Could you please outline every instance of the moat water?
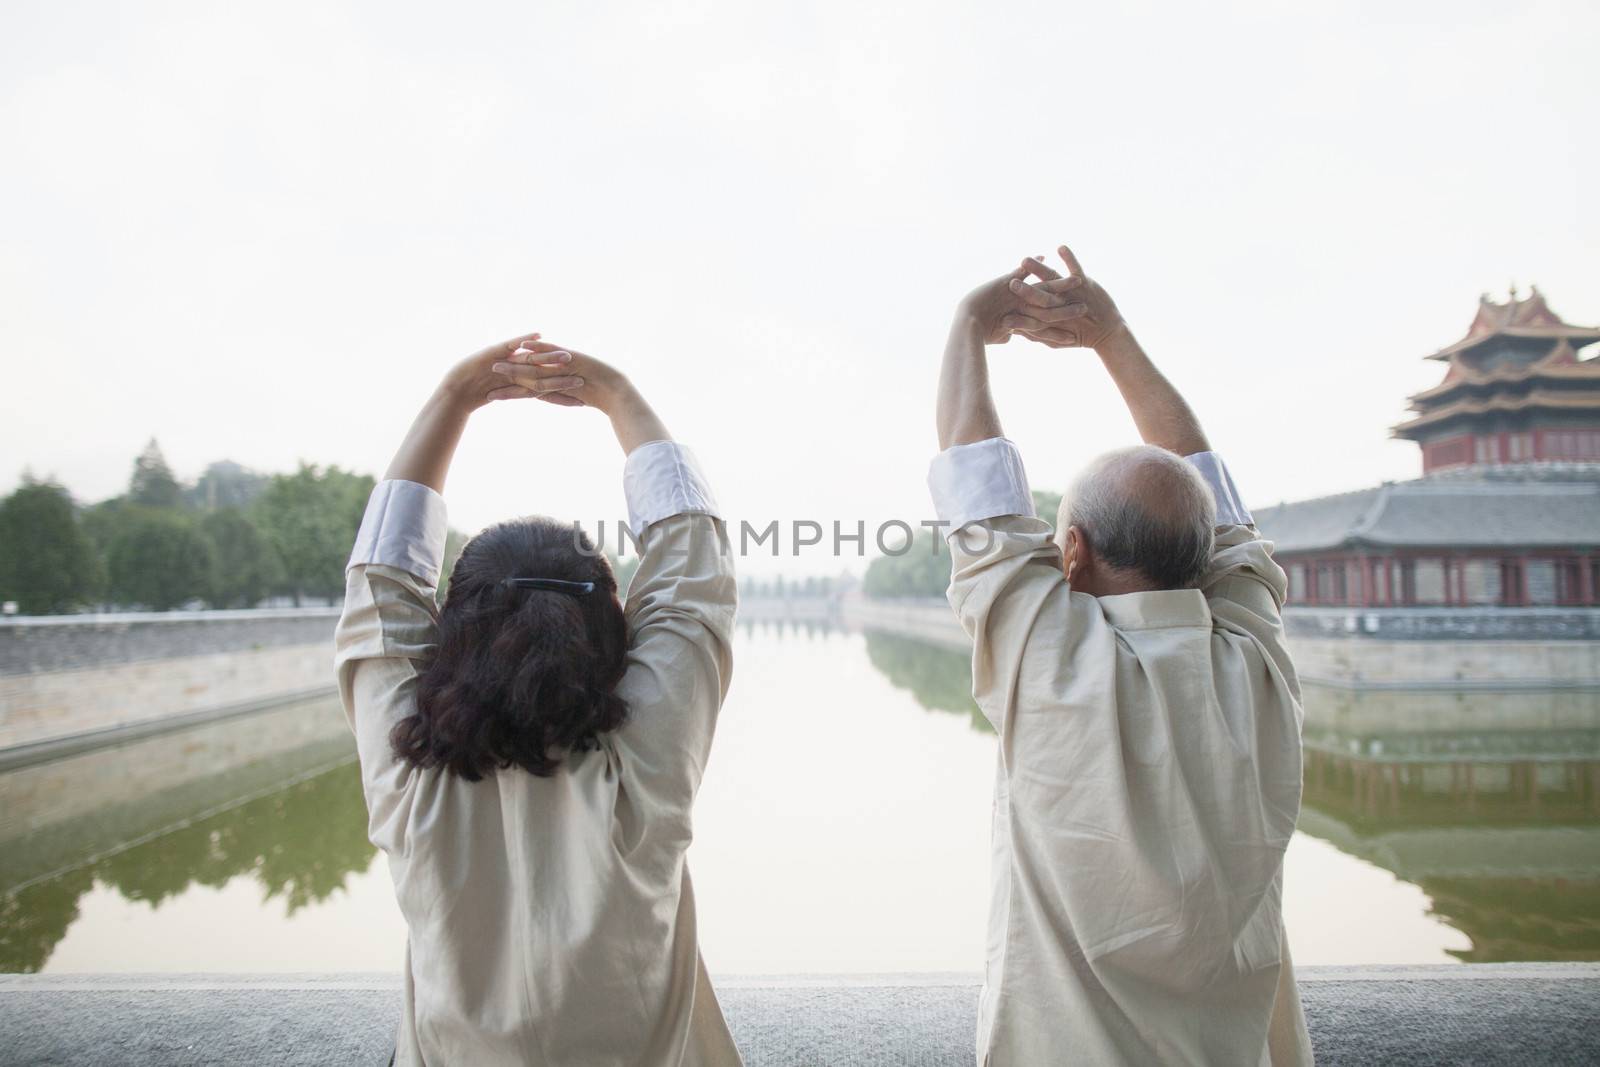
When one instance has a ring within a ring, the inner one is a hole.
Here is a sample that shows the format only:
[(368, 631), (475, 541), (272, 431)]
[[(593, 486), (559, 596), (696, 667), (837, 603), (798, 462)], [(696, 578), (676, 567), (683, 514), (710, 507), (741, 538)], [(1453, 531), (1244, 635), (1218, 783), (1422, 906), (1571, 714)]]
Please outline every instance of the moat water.
[[(894, 635), (760, 624), (740, 629), (734, 681), (697, 808), (692, 863), (704, 955), (713, 973), (981, 971), (995, 738), (972, 702), (965, 655)], [(136, 741), (0, 774), (0, 972), (398, 970), (406, 936), (383, 857), (368, 843), (354, 751), (336, 701), (325, 698)], [(1600, 729), (1600, 692), (1365, 694), (1307, 689), (1307, 768), (1303, 815), (1286, 863), (1284, 913), (1298, 965), (1600, 959)], [(1342, 733), (1331, 721), (1361, 721), (1360, 733)]]

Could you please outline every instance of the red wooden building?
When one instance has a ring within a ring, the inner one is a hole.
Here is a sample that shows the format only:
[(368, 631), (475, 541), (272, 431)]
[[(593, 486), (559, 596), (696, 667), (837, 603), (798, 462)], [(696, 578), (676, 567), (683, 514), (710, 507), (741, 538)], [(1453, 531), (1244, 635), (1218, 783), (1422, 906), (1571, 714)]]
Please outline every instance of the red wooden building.
[(1276, 557), (1290, 574), (1290, 600), (1301, 605), (1385, 607), (1600, 606), (1600, 358), (1580, 358), (1579, 350), (1600, 340), (1600, 329), (1568, 325), (1552, 312), (1536, 288), (1525, 298), (1496, 303), (1484, 296), (1466, 337), (1429, 357), (1448, 364), (1443, 382), (1410, 398), (1413, 415), (1392, 433), (1418, 443), (1423, 453), (1423, 478), (1254, 511), (1259, 526), (1276, 544)]

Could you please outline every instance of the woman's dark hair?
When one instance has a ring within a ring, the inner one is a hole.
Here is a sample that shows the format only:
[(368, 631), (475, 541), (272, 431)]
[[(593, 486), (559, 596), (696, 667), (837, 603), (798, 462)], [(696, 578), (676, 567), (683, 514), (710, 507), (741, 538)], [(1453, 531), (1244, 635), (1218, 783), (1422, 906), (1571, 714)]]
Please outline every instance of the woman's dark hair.
[[(519, 767), (539, 777), (553, 774), (567, 753), (597, 748), (597, 735), (620, 727), (627, 715), (626, 703), (613, 691), (622, 676), (627, 648), (626, 626), (610, 564), (579, 529), (543, 517), (501, 523), (478, 534), (465, 546), (453, 570), (439, 620), (437, 653), (419, 677), (415, 711), (395, 725), (390, 739), (398, 758), (417, 767), (439, 767), (473, 782), (498, 769)], [(506, 580), (520, 577), (595, 583), (588, 594), (515, 586)]]

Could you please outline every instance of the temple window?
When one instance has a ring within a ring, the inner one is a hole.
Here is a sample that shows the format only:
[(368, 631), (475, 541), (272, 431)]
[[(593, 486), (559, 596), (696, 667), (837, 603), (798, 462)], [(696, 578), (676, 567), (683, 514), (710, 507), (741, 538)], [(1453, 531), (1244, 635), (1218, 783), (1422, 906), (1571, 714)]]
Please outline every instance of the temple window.
[(1582, 567), (1580, 559), (1573, 558), (1556, 561), (1557, 599), (1560, 604), (1573, 605), (1582, 603), (1584, 598)]
[(1523, 574), (1526, 603), (1533, 605), (1555, 605), (1558, 601), (1558, 594), (1556, 562), (1550, 559), (1528, 559), (1524, 565)]
[(1479, 559), (1466, 561), (1462, 570), (1463, 594), (1466, 603), (1474, 605), (1491, 605), (1500, 603), (1502, 595), (1502, 575), (1499, 561)]
[(1289, 599), (1298, 602), (1308, 600), (1308, 591), (1306, 587), (1306, 565), (1301, 563), (1293, 563), (1287, 569), (1289, 584)]
[(1436, 605), (1445, 603), (1445, 570), (1443, 561), (1438, 559), (1420, 559), (1413, 562), (1413, 602), (1419, 605)]

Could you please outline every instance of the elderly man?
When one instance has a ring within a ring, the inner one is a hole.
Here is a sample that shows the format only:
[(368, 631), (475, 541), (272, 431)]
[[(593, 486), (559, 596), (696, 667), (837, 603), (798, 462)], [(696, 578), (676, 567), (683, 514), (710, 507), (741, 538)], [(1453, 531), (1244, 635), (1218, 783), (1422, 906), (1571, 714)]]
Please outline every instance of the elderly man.
[[(939, 453), (928, 476), (939, 518), (949, 522), (953, 569), (948, 597), (973, 642), (974, 695), (1000, 737), (992, 835), (992, 897), (977, 1046), (979, 1064), (1296, 1064), (1312, 1060), (1281, 917), (1282, 861), (1298, 815), (1301, 780), (1299, 687), (1279, 616), (1286, 582), (1189, 407), (1142, 350), (1107, 294), (1063, 247), (1065, 279), (1036, 260), (970, 294), (960, 305), (944, 357), (938, 403)], [(1063, 499), (1055, 531), (1035, 517), (1020, 455), (1003, 435), (986, 379), (985, 343), (1002, 343), (1014, 332), (1055, 347), (1093, 347), (1122, 394), (1145, 443), (1094, 460)]]

